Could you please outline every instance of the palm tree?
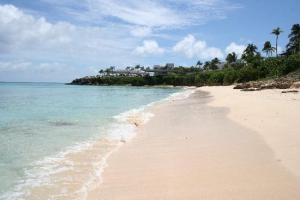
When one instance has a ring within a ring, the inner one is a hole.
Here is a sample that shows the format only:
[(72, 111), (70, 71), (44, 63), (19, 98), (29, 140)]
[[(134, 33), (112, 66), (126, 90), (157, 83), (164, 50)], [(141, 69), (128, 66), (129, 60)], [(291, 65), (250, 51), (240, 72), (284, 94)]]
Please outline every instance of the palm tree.
[(273, 48), (272, 46), (270, 42), (271, 41), (266, 41), (264, 44), (264, 46), (262, 50), (262, 51), (266, 53), (266, 56), (270, 57), (269, 56), (270, 54), (272, 57), (272, 54), (275, 50), (274, 46)]
[(106, 68), (108, 69), (105, 69), (106, 75), (107, 76), (111, 75), (110, 74), (110, 68)]
[(274, 30), (270, 33), (276, 35), (276, 58), (278, 54), (277, 53), (277, 48), (278, 40), (278, 36), (284, 31), (282, 30), (278, 27), (276, 29), (272, 29)]
[(100, 75), (102, 76), (104, 72), (104, 70), (102, 68), (99, 72)]
[(233, 63), (237, 61), (238, 55), (234, 52), (230, 53), (229, 53), (226, 58), (226, 61), (229, 63)]
[(257, 47), (253, 44), (248, 44), (248, 45), (245, 50), (244, 50), (241, 58), (244, 60), (247, 60), (245, 61), (250, 62), (257, 54), (258, 56)]
[(203, 64), (201, 61), (197, 61), (196, 66), (195, 67), (199, 66), (199, 70)]
[(140, 65), (136, 65), (135, 68), (136, 69), (140, 69)]
[(115, 66), (111, 66), (109, 69), (111, 70), (109, 71), (114, 71), (115, 70)]
[(257, 54), (258, 53), (257, 50), (257, 46), (253, 44), (248, 44), (248, 45), (244, 51), (244, 53), (245, 53), (250, 56), (253, 56)]
[(127, 75), (128, 77), (129, 75), (130, 72), (128, 71), (131, 71), (131, 67), (129, 66), (126, 67)]
[(291, 39), (290, 40), (286, 47), (287, 47), (287, 52), (290, 53), (295, 53), (300, 51), (300, 25), (298, 24), (294, 24), (291, 30), (291, 33), (287, 36)]
[(184, 74), (184, 68), (181, 66), (177, 66), (179, 67), (175, 67), (174, 70), (177, 70), (179, 73)]
[(210, 69), (211, 62), (210, 61), (206, 61), (204, 64), (203, 69), (206, 71)]
[(216, 57), (217, 58), (215, 58), (211, 60), (210, 69), (213, 70), (217, 70), (218, 68), (218, 64), (221, 64), (220, 60)]

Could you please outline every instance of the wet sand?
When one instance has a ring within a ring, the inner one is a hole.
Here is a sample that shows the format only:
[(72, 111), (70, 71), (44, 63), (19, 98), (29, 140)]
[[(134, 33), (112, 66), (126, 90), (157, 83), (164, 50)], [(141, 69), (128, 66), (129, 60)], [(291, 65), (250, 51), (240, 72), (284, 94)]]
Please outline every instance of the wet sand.
[[(300, 126), (296, 123), (289, 123), (295, 115), (284, 115), (282, 110), (280, 119), (286, 121), (290, 134), (281, 133), (275, 134), (277, 140), (271, 138), (275, 135), (270, 131), (281, 130), (282, 123), (277, 123), (276, 119), (265, 113), (271, 109), (269, 101), (285, 104), (289, 96), (275, 100), (280, 94), (275, 94), (270, 98), (262, 93), (244, 93), (234, 90), (230, 87), (212, 87), (202, 88), (188, 98), (175, 101), (170, 101), (167, 105), (153, 109), (154, 116), (148, 123), (137, 128), (138, 133), (136, 138), (126, 143), (116, 152), (111, 155), (107, 161), (108, 167), (103, 170), (103, 182), (98, 189), (89, 192), (88, 199), (207, 199), (211, 200), (220, 199), (252, 199), (300, 199), (300, 183), (298, 166), (300, 158), (296, 156), (298, 152), (296, 132), (300, 132)], [(293, 105), (288, 103), (284, 110), (292, 112), (300, 112)], [(261, 128), (256, 128), (257, 119), (262, 120), (267, 123), (260, 123)], [(249, 101), (253, 95), (260, 102)], [(279, 146), (274, 141), (281, 141), (282, 151)], [(289, 158), (293, 160), (291, 165), (285, 160)], [(256, 109), (251, 108), (250, 102), (256, 105)], [(299, 95), (294, 97), (298, 98), (298, 106), (299, 107)], [(290, 145), (291, 140), (294, 144)], [(263, 109), (259, 107), (267, 107)]]

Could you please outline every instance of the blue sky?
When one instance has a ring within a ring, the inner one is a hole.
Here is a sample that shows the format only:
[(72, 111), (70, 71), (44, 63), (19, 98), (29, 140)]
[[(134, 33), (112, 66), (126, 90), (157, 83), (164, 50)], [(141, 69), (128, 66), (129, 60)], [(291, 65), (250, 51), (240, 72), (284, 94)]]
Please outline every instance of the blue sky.
[(204, 62), (217, 57), (224, 61), (228, 53), (235, 52), (240, 55), (248, 43), (253, 43), (261, 50), (265, 41), (270, 41), (275, 47), (275, 36), (269, 33), (275, 28), (279, 27), (284, 31), (279, 37), (278, 48), (279, 52), (283, 51), (289, 40), (288, 35), (293, 24), (299, 23), (300, 0), (266, 0), (262, 1), (246, 0), (242, 1), (234, 0), (97, 0), (37, 0), (33, 1), (17, 0), (0, 0), (0, 81), (53, 82), (69, 82), (76, 78), (88, 75), (96, 75), (99, 70), (114, 66), (118, 69), (123, 69), (129, 66), (133, 67), (138, 64), (151, 67), (156, 64), (163, 65), (168, 62), (173, 62), (177, 66), (188, 66), (195, 65), (198, 60)]

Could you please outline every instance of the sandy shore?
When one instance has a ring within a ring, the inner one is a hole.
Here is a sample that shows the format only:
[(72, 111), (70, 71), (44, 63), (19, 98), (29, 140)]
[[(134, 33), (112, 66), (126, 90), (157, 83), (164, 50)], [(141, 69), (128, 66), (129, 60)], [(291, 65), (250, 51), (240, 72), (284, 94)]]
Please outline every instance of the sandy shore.
[(166, 106), (154, 109), (155, 116), (146, 124), (138, 127), (138, 136), (130, 142), (124, 144), (119, 151), (111, 155), (107, 161), (108, 165), (103, 174), (103, 182), (99, 189), (89, 192), (88, 199), (207, 199), (211, 200), (220, 199), (252, 199), (300, 199), (300, 189), (300, 133), (300, 94), (282, 94), (277, 90), (254, 92), (247, 93), (234, 90), (230, 87), (210, 87), (202, 88), (187, 99), (169, 102)]
[(280, 161), (296, 175), (300, 178), (300, 101), (300, 89), (298, 93), (282, 93), (282, 91), (292, 91), (290, 90), (278, 90), (280, 89), (258, 91), (254, 92), (242, 92), (239, 90), (231, 90), (232, 87), (228, 87), (230, 91), (222, 89), (222, 87), (205, 87), (201, 90), (213, 93), (213, 101), (208, 105), (223, 107), (225, 106), (230, 108), (230, 112), (227, 116), (232, 120), (238, 122), (238, 123), (259, 133), (275, 153), (276, 159)]

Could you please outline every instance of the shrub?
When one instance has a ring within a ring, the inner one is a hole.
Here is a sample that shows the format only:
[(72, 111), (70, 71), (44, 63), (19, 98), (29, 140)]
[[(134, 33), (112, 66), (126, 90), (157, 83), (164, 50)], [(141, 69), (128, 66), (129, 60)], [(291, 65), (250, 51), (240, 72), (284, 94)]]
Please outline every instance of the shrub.
[(300, 52), (297, 53), (290, 56), (286, 59), (285, 60), (283, 72), (283, 74), (287, 74), (298, 69), (300, 69)]
[(234, 83), (234, 82), (238, 82), (239, 78), (238, 70), (227, 70), (224, 75), (223, 83), (226, 85), (230, 85)]
[(240, 70), (239, 69), (238, 76), (238, 81), (241, 82), (245, 82), (252, 81), (256, 80), (260, 78), (259, 75), (259, 69), (253, 68), (250, 66), (243, 68)]
[(224, 76), (225, 76), (223, 71), (214, 71), (216, 72), (211, 72), (210, 76), (208, 80), (208, 83), (211, 84), (223, 84)]

